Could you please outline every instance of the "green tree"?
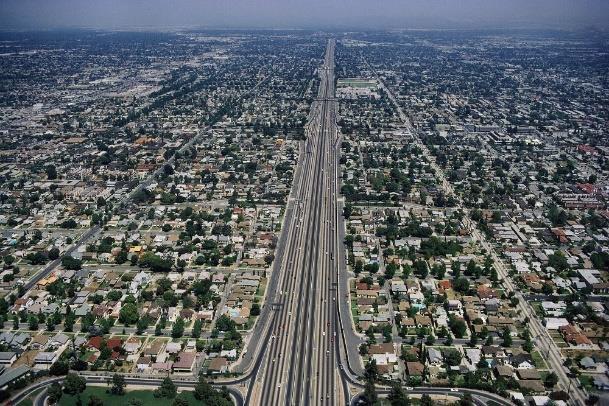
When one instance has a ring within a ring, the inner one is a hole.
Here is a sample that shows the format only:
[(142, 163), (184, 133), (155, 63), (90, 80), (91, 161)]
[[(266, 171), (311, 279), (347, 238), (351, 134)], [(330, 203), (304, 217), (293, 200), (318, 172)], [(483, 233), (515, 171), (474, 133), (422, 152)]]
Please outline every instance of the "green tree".
[(449, 318), (449, 326), (451, 329), (456, 338), (463, 338), (467, 331), (467, 327), (465, 323), (462, 319), (458, 318), (457, 319), (454, 315), (450, 315)]
[(512, 339), (511, 332), (509, 329), (510, 328), (505, 328), (502, 333), (503, 343), (501, 344), (505, 347), (509, 347), (511, 346), (513, 341)]
[(470, 338), (470, 340), (468, 344), (471, 347), (475, 347), (477, 344), (477, 339), (478, 337), (476, 332), (474, 331), (472, 331)]
[(173, 401), (172, 406), (189, 406), (189, 404), (188, 400), (180, 397), (178, 397)]
[(63, 394), (62, 388), (60, 384), (58, 383), (52, 383), (47, 391), (48, 399), (48, 400), (50, 404), (56, 404), (61, 398)]
[(148, 329), (149, 323), (149, 318), (146, 316), (144, 316), (139, 318), (136, 324), (136, 333), (138, 334), (142, 334)]
[(459, 406), (472, 406), (476, 403), (473, 402), (473, 399), (470, 393), (465, 393), (462, 397), (458, 403)]
[(31, 253), (26, 256), (26, 260), (32, 265), (42, 265), (46, 263), (47, 263), (48, 258), (47, 257), (44, 253), (40, 252), (35, 252), (37, 253)]
[(217, 319), (216, 324), (216, 328), (221, 331), (227, 331), (232, 330), (235, 328), (235, 324), (233, 320), (232, 320), (225, 314), (223, 314)]
[(167, 376), (162, 382), (159, 388), (154, 391), (154, 396), (158, 398), (165, 398), (172, 399), (176, 397), (177, 393), (177, 388), (171, 379)]
[(6, 315), (8, 311), (9, 307), (9, 305), (5, 298), (0, 298), (0, 314), (2, 315)]
[(80, 394), (85, 390), (86, 386), (86, 381), (84, 377), (82, 377), (75, 373), (68, 373), (65, 378), (63, 382), (64, 390), (65, 393), (72, 395)]
[(199, 338), (201, 334), (202, 326), (203, 322), (199, 319), (198, 319), (194, 322), (192, 330), (192, 334), (191, 334), (193, 338)]
[(30, 314), (28, 322), (29, 324), (29, 329), (34, 331), (38, 330), (38, 318), (35, 316)]
[(115, 259), (115, 262), (119, 264), (121, 264), (125, 263), (128, 259), (128, 252), (125, 250), (121, 250), (117, 255)]
[(55, 166), (53, 165), (47, 165), (45, 168), (45, 170), (47, 177), (48, 180), (55, 180), (57, 177), (57, 171)]
[(15, 261), (15, 257), (10, 255), (7, 255), (3, 257), (3, 261), (4, 261), (6, 267), (10, 267)]
[(548, 283), (544, 283), (541, 290), (543, 294), (548, 295), (550, 295), (554, 293), (554, 290), (552, 286)]
[(367, 363), (365, 367), (365, 369), (364, 376), (366, 380), (375, 382), (378, 378), (378, 368), (375, 360), (373, 359)]
[(127, 303), (121, 307), (119, 314), (119, 321), (127, 325), (133, 324), (137, 322), (139, 318), (138, 310), (136, 304), (132, 303)]
[(349, 219), (352, 214), (353, 210), (353, 206), (352, 205), (348, 203), (343, 208), (343, 216), (347, 219)]
[(124, 394), (124, 390), (126, 386), (125, 379), (123, 375), (115, 373), (112, 378), (112, 385), (110, 390), (112, 394), (121, 396)]
[(73, 229), (77, 227), (78, 225), (75, 220), (70, 218), (63, 221), (60, 225), (60, 227), (68, 229)]
[(143, 268), (150, 268), (154, 272), (167, 272), (171, 271), (173, 264), (172, 260), (162, 258), (157, 255), (150, 252), (145, 252), (139, 259), (139, 266)]
[(391, 386), (390, 394), (389, 392), (388, 399), (392, 406), (410, 406), (410, 401), (408, 397), (402, 388), (401, 384), (395, 383)]
[(454, 282), (454, 287), (455, 291), (457, 291), (463, 294), (467, 293), (469, 289), (470, 284), (468, 279), (464, 277), (458, 277)]
[(569, 269), (569, 265), (564, 253), (561, 251), (556, 251), (548, 257), (548, 266), (553, 268), (559, 272), (565, 271)]
[(429, 395), (427, 394), (423, 394), (420, 400), (420, 403), (418, 403), (422, 406), (432, 406), (434, 405), (433, 401)]
[(203, 401), (203, 403), (212, 405), (221, 406), (229, 406), (233, 404), (228, 394), (225, 390), (221, 391), (216, 390), (201, 376), (198, 383), (195, 387), (194, 396), (197, 400)]
[(544, 385), (549, 388), (553, 388), (558, 382), (558, 378), (556, 374), (557, 373), (552, 372), (551, 373), (547, 375), (544, 381)]
[(179, 338), (183, 336), (184, 332), (185, 323), (183, 318), (179, 317), (178, 317), (172, 328), (172, 333), (171, 333), (173, 338)]
[(60, 251), (59, 250), (57, 247), (52, 247), (48, 252), (48, 257), (50, 260), (54, 260), (59, 258)]
[(76, 259), (68, 255), (67, 255), (62, 258), (61, 263), (64, 268), (70, 270), (80, 270), (82, 267), (82, 261), (78, 259)]
[(374, 381), (367, 380), (364, 387), (364, 391), (361, 397), (364, 405), (369, 406), (373, 406), (378, 404), (378, 397), (375, 386)]
[(261, 308), (260, 310), (260, 305), (257, 303), (253, 303), (251, 308), (250, 315), (254, 316), (258, 316), (260, 314)]
[(46, 321), (46, 330), (50, 332), (50, 331), (54, 331), (55, 327), (55, 322), (54, 318), (49, 316)]
[(115, 290), (114, 290), (112, 291), (111, 291), (107, 294), (106, 299), (110, 301), (117, 301), (121, 299), (123, 295), (123, 293), (119, 291)]
[(68, 363), (62, 360), (59, 360), (52, 364), (49, 370), (50, 375), (58, 376), (65, 375), (69, 372), (69, 367)]
[(456, 366), (460, 364), (462, 357), (461, 353), (459, 351), (455, 350), (446, 350), (443, 355), (446, 362), (449, 366)]

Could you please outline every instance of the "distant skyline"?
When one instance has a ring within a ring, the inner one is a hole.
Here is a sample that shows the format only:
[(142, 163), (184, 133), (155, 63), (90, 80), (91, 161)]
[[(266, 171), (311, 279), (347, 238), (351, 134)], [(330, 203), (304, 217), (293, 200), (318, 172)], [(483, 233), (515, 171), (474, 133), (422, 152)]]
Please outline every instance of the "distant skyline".
[(335, 29), (463, 28), (552, 28), (567, 29), (588, 28), (609, 29), (609, 1), (603, 0), (249, 0), (0, 0), (0, 30), (23, 29), (78, 28), (124, 29), (217, 28), (274, 28)]

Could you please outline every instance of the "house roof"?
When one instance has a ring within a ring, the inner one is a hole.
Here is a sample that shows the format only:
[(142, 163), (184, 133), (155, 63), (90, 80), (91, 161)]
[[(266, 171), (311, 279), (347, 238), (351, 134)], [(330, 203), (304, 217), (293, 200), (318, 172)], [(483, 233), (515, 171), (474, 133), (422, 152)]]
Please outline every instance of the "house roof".
[(386, 354), (395, 353), (395, 351), (394, 347), (392, 343), (381, 343), (379, 344), (375, 344), (371, 345), (368, 349), (368, 353), (371, 354)]
[(227, 366), (227, 359), (223, 357), (216, 357), (218, 358), (213, 358), (209, 364), (208, 369), (214, 371), (220, 371), (225, 367)]
[(407, 371), (408, 375), (413, 376), (419, 376), (423, 375), (424, 371), (424, 365), (420, 362), (417, 361), (413, 362), (406, 362)]
[(0, 360), (9, 360), (16, 356), (16, 353), (12, 351), (3, 351), (1, 352), (0, 353)]
[(17, 366), (19, 367), (9, 369), (3, 373), (0, 377), (0, 387), (3, 387), (14, 380), (19, 378), (24, 375), (30, 372), (30, 368), (26, 366)]
[(122, 343), (121, 339), (119, 338), (110, 338), (112, 339), (108, 339), (106, 342), (108, 348), (113, 349), (117, 347), (121, 347)]
[(48, 336), (43, 334), (36, 335), (38, 336), (33, 337), (31, 343), (34, 344), (39, 344), (43, 345), (47, 343), (49, 341), (49, 337)]
[(180, 352), (178, 355), (178, 360), (173, 364), (173, 368), (176, 369), (191, 369), (195, 361), (196, 357), (196, 353), (194, 352)]
[(540, 380), (523, 380), (518, 382), (520, 387), (524, 389), (528, 389), (534, 392), (545, 392), (546, 390), (544, 386)]
[(100, 336), (93, 336), (95, 337), (91, 337), (88, 342), (88, 346), (98, 349), (100, 349), (103, 338)]
[(524, 369), (520, 368), (516, 370), (518, 375), (522, 380), (533, 380), (540, 379), (541, 375), (537, 369)]

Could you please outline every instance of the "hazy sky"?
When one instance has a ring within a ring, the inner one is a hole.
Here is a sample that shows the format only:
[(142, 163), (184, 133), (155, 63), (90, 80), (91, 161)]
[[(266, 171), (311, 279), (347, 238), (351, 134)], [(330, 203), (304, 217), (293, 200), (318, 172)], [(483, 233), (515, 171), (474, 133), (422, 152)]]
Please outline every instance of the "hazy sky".
[(593, 26), (604, 29), (609, 28), (609, 0), (0, 0), (0, 29), (24, 29), (68, 27), (128, 28), (213, 27), (318, 28), (452, 28), (487, 27), (573, 28)]

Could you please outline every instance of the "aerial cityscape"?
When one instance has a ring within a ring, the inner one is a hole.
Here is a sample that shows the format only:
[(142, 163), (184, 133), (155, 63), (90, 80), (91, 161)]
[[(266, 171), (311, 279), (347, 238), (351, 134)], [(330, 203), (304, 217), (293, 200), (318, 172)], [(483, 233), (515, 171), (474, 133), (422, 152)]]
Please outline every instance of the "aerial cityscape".
[[(109, 24), (116, 16), (67, 0), (58, 0), (53, 14), (38, 0), (0, 5), (0, 283), (0, 403), (8, 405), (214, 405), (465, 405), (609, 405), (609, 26), (609, 8), (590, 0), (587, 13), (565, 7), (558, 27), (552, 17), (535, 25), (500, 8), (476, 14), (477, 0), (465, 0), (461, 11), (434, 3), (426, 14), (421, 1), (387, 2), (386, 10), (370, 16), (370, 21), (387, 20), (387, 26), (355, 26), (367, 9), (357, 0), (336, 27), (299, 6), (290, 14), (271, 0), (288, 27), (258, 17), (271, 7), (259, 2), (260, 10), (219, 8), (206, 0), (192, 8), (194, 16), (166, 11), (168, 28), (150, 19), (130, 28)], [(463, 25), (419, 27), (415, 19), (467, 13), (473, 17)], [(191, 22), (200, 10), (208, 11), (220, 24)], [(251, 26), (240, 21), (246, 13), (253, 13)], [(68, 24), (59, 14), (83, 20)], [(534, 18), (535, 8), (520, 10)], [(400, 17), (413, 26), (399, 26)]]

